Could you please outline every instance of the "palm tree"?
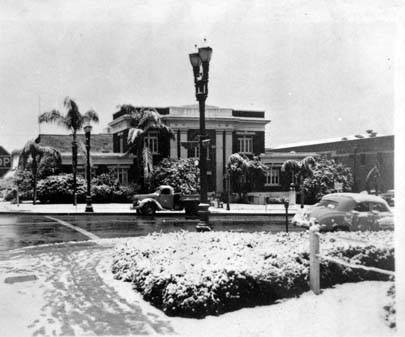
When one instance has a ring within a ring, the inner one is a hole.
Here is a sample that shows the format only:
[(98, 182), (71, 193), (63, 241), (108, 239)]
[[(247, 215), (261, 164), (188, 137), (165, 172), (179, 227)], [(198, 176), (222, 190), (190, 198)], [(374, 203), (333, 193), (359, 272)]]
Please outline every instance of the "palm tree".
[(290, 172), (292, 179), (291, 187), (295, 187), (294, 186), (295, 177), (297, 176), (299, 180), (301, 200), (301, 208), (305, 207), (304, 206), (304, 182), (305, 178), (312, 175), (312, 168), (315, 163), (315, 159), (311, 156), (307, 156), (300, 161), (292, 160), (288, 160), (284, 162), (281, 168), (281, 171), (286, 172)]
[(375, 194), (378, 195), (379, 189), (379, 183), (381, 180), (382, 175), (381, 174), (378, 163), (368, 172), (368, 173), (365, 180), (366, 188), (367, 191), (370, 195), (371, 191), (371, 187), (374, 186)]
[(292, 160), (288, 160), (283, 163), (281, 169), (282, 172), (290, 173), (291, 175), (291, 187), (294, 187), (296, 173), (300, 170), (300, 166), (299, 161), (298, 161), (291, 159)]
[(136, 108), (130, 104), (127, 104), (119, 106), (119, 110), (123, 115), (127, 116), (130, 128), (129, 128), (127, 141), (128, 145), (128, 149), (126, 153), (134, 153), (137, 157), (139, 166), (143, 168), (144, 183), (149, 178), (153, 168), (153, 158), (148, 146), (144, 140), (149, 131), (157, 131), (162, 135), (170, 138), (174, 138), (174, 133), (171, 128), (164, 124), (158, 111), (154, 108)]
[(18, 164), (18, 169), (23, 170), (27, 169), (30, 163), (31, 170), (33, 177), (33, 204), (36, 205), (37, 193), (37, 186), (38, 168), (40, 164), (42, 159), (48, 156), (53, 158), (57, 166), (61, 166), (61, 156), (59, 152), (53, 148), (39, 145), (40, 137), (39, 137), (34, 140), (31, 140), (26, 143), (20, 154)]
[(248, 160), (243, 156), (238, 153), (233, 153), (228, 159), (226, 166), (227, 172), (230, 177), (233, 189), (239, 196), (239, 200), (243, 199), (242, 195), (244, 190), (248, 168)]
[(77, 132), (81, 130), (85, 123), (94, 122), (98, 122), (99, 120), (98, 114), (93, 110), (91, 109), (82, 115), (75, 101), (69, 97), (65, 97), (63, 104), (67, 114), (63, 115), (57, 110), (53, 110), (44, 113), (39, 116), (39, 123), (55, 123), (58, 125), (63, 127), (68, 130), (72, 131), (72, 135), (73, 139), (72, 144), (72, 162), (73, 184), (73, 204), (77, 205), (76, 185), (77, 165)]

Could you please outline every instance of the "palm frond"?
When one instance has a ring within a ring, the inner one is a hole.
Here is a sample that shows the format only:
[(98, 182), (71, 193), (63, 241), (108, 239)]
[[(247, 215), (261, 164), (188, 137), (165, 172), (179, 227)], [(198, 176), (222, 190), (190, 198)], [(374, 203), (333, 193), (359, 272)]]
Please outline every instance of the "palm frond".
[(61, 154), (55, 149), (51, 147), (39, 145), (35, 140), (29, 140), (24, 146), (20, 153), (18, 164), (18, 169), (26, 169), (28, 161), (30, 158), (38, 163), (39, 163), (44, 156), (52, 156), (55, 160), (55, 161), (59, 166), (61, 163)]
[(98, 123), (99, 121), (99, 117), (96, 111), (92, 109), (89, 109), (83, 116), (83, 117), (84, 122), (93, 122)]
[(310, 156), (308, 156), (301, 160), (301, 166), (306, 170), (311, 170), (311, 169), (315, 164), (316, 163), (314, 157)]
[(38, 163), (45, 157), (52, 157), (57, 165), (60, 166), (62, 162), (61, 155), (57, 150), (51, 147), (47, 146), (42, 146), (38, 145), (37, 150), (37, 157)]
[(145, 129), (143, 130), (149, 129), (158, 128), (164, 123), (162, 123), (160, 115), (155, 109), (151, 108), (143, 108), (141, 112), (141, 118), (139, 121), (138, 128)]
[(38, 118), (38, 122), (41, 123), (54, 123), (65, 128), (69, 128), (69, 126), (67, 125), (65, 117), (57, 110), (50, 110), (52, 111), (42, 113)]
[(80, 113), (78, 106), (74, 100), (67, 96), (64, 100), (64, 107), (66, 108), (67, 112), (66, 116), (65, 117), (67, 123), (71, 129), (75, 130), (79, 130), (82, 128), (83, 124), (83, 117)]
[(124, 115), (130, 115), (136, 112), (137, 109), (133, 106), (130, 104), (122, 104), (124, 105), (119, 105), (116, 107), (120, 110), (117, 111), (120, 112)]
[(145, 131), (139, 128), (130, 128), (128, 132), (128, 136), (127, 140), (128, 144), (133, 144), (144, 132)]
[(369, 184), (372, 179), (379, 179), (381, 177), (381, 173), (377, 166), (374, 166), (368, 173), (365, 179), (366, 184)]
[(295, 160), (287, 160), (282, 164), (281, 171), (284, 172), (294, 172), (298, 171), (300, 167), (298, 162)]

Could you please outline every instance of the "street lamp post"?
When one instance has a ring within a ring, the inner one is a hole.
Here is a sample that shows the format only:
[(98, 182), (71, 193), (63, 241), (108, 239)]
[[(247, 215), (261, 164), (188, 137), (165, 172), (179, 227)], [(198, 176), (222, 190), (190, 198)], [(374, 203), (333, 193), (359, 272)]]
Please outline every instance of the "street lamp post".
[(92, 204), (91, 191), (91, 178), (90, 157), (90, 138), (92, 127), (90, 124), (88, 124), (84, 126), (84, 128), (86, 141), (87, 159), (86, 171), (87, 181), (87, 186), (86, 205), (85, 212), (94, 212)]
[(199, 103), (200, 123), (200, 130), (199, 145), (200, 149), (199, 154), (200, 182), (200, 198), (199, 211), (200, 219), (206, 223), (208, 222), (208, 206), (209, 208), (207, 197), (207, 166), (206, 168), (207, 147), (209, 140), (206, 134), (205, 123), (205, 103), (208, 93), (208, 82), (209, 64), (212, 53), (212, 48), (208, 47), (203, 47), (198, 49), (198, 52), (189, 54), (190, 61), (193, 69), (196, 98)]
[(285, 225), (286, 233), (288, 233), (288, 212), (289, 204), (289, 200), (283, 200), (284, 205), (285, 209)]

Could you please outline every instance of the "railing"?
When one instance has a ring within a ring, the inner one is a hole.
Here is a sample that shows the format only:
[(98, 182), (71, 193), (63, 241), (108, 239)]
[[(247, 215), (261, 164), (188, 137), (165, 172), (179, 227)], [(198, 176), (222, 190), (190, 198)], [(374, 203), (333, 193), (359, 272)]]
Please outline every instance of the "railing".
[[(311, 226), (309, 231), (310, 249), (310, 288), (316, 295), (320, 294), (320, 261), (321, 259), (345, 266), (347, 267), (361, 269), (369, 271), (377, 272), (391, 276), (395, 276), (395, 272), (387, 270), (373, 267), (369, 267), (357, 264), (350, 263), (333, 257), (325, 256), (320, 254), (320, 237), (319, 228), (316, 226)], [(361, 243), (368, 244), (368, 242), (361, 240), (342, 237), (337, 237), (340, 239)]]

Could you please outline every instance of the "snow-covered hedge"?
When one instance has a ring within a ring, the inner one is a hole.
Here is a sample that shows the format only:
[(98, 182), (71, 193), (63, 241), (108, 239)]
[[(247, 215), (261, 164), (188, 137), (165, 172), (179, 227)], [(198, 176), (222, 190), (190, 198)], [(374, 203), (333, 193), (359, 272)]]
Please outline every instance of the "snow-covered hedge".
[[(169, 315), (176, 315), (190, 317), (203, 317), (210, 314), (216, 315), (239, 308), (272, 303), (278, 299), (297, 295), (308, 290), (309, 245), (308, 234), (304, 232), (287, 234), (216, 232), (200, 233), (179, 232), (166, 234), (157, 233), (144, 237), (132, 239), (117, 247), (114, 257), (112, 270), (116, 278), (132, 282), (136, 290), (143, 294), (145, 300), (162, 309)], [(393, 270), (394, 266), (393, 232), (343, 233), (360, 241), (350, 242), (339, 240), (336, 233), (324, 234), (321, 239), (322, 252), (351, 262)], [(338, 283), (365, 280), (388, 280), (386, 275), (357, 269), (353, 269), (322, 261), (321, 270), (321, 286), (325, 287)], [(364, 244), (359, 240), (366, 240), (373, 245)]]

